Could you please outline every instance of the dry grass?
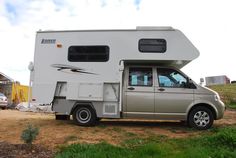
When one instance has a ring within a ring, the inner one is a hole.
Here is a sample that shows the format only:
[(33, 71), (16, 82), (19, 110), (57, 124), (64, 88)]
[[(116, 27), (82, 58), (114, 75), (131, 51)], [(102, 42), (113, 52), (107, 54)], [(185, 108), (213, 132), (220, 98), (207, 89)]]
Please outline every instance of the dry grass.
[(231, 104), (235, 104), (236, 102), (236, 84), (227, 84), (225, 85), (218, 85), (208, 87), (218, 92), (221, 97), (222, 100), (227, 106)]
[[(29, 123), (34, 125), (40, 128), (39, 135), (34, 143), (39, 144), (54, 150), (59, 146), (64, 144), (81, 143), (98, 143), (104, 141), (108, 143), (117, 145), (124, 141), (133, 137), (144, 138), (151, 136), (158, 136), (163, 135), (172, 138), (178, 138), (187, 137), (200, 134), (199, 131), (189, 129), (187, 126), (180, 122), (166, 122), (151, 120), (129, 120), (125, 119), (119, 120), (102, 120), (100, 124), (94, 127), (81, 127), (76, 125), (71, 121), (61, 121), (55, 120), (53, 114), (46, 114), (27, 112), (21, 112), (14, 110), (1, 110), (0, 113), (1, 126), (0, 127), (0, 140), (15, 144), (23, 143), (20, 139), (21, 132)], [(222, 126), (236, 124), (236, 111), (226, 111), (224, 119), (216, 121), (214, 126)]]

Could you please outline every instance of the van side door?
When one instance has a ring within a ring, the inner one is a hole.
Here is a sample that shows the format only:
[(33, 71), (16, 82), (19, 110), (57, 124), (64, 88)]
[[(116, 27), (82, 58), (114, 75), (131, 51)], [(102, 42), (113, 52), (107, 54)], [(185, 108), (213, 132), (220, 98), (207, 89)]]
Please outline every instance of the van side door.
[(188, 78), (178, 70), (170, 68), (161, 68), (161, 67), (156, 69), (157, 73), (157, 77), (156, 79), (157, 81), (155, 87), (155, 113), (157, 118), (162, 119), (184, 119), (186, 115), (187, 108), (193, 103), (194, 95), (194, 89), (187, 86)]
[(125, 80), (127, 81), (125, 87), (125, 105), (123, 110), (126, 117), (147, 118), (154, 118), (154, 94), (153, 73), (153, 68), (151, 67), (140, 67), (136, 66), (138, 67), (130, 67), (126, 69), (126, 75)]

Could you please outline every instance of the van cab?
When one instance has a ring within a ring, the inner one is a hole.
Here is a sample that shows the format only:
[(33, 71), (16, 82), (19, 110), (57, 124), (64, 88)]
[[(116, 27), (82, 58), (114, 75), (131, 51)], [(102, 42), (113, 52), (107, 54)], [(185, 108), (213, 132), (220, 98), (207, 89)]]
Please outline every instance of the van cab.
[(124, 117), (133, 118), (144, 118), (166, 120), (186, 120), (190, 126), (200, 129), (206, 129), (212, 126), (214, 120), (222, 118), (225, 109), (225, 105), (220, 99), (218, 94), (212, 90), (201, 86), (193, 82), (189, 77), (179, 70), (173, 67), (153, 66), (132, 65), (125, 68), (124, 91)]

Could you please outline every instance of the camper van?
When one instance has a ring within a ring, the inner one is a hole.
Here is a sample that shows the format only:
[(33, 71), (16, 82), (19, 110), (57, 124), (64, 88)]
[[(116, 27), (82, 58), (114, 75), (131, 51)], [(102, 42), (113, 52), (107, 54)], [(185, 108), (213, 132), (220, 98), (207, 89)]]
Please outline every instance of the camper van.
[(199, 129), (207, 129), (211, 127), (214, 120), (221, 119), (224, 113), (225, 107), (217, 93), (211, 90), (196, 84), (193, 80), (180, 70), (183, 67), (199, 56), (199, 52), (182, 32), (171, 27), (137, 27), (136, 29), (126, 30), (87, 30), (53, 31), (38, 31), (36, 35), (36, 39), (34, 61), (30, 67), (32, 83), (32, 102), (42, 104), (51, 104), (57, 118), (67, 118), (72, 115), (74, 120), (78, 125), (85, 126), (95, 125), (96, 122), (103, 118), (124, 118), (147, 119), (170, 120), (180, 120), (185, 121), (192, 127)]

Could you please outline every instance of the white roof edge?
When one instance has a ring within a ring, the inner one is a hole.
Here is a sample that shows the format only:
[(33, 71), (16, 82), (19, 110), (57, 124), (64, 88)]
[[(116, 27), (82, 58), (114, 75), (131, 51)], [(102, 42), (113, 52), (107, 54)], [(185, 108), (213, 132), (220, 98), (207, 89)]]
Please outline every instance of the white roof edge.
[(169, 26), (138, 26), (137, 25), (136, 30), (151, 30), (166, 31), (174, 31), (175, 29), (173, 27)]
[(37, 33), (41, 33), (56, 32), (88, 32), (86, 31), (90, 32), (103, 31), (138, 31), (136, 30), (143, 31), (156, 31), (154, 30), (159, 31), (174, 31), (176, 30), (172, 27), (170, 26), (137, 26), (136, 29), (97, 29), (91, 30), (93, 29), (83, 30), (43, 30), (39, 29), (37, 32)]

